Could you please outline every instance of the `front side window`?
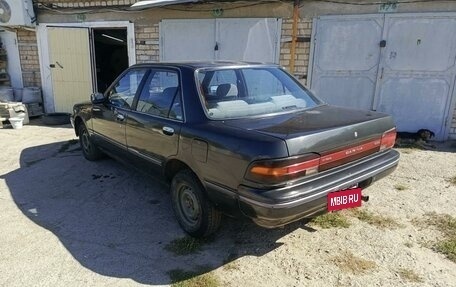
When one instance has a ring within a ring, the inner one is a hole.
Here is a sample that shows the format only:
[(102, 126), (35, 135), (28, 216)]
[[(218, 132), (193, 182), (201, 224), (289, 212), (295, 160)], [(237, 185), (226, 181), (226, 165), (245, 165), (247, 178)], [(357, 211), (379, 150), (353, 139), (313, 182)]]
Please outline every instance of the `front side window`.
[(114, 86), (108, 93), (108, 98), (110, 103), (116, 107), (127, 108), (131, 108), (135, 96), (139, 86), (143, 78), (147, 71), (147, 69), (134, 69), (126, 73)]
[(213, 70), (207, 69), (198, 71), (197, 78), (199, 82), (202, 100), (204, 106), (207, 114), (211, 119), (219, 119), (240, 118), (244, 117), (291, 111), (310, 108), (320, 104), (320, 101), (295, 82), (292, 77), (282, 70), (276, 67), (254, 67), (250, 68), (221, 69)]
[(136, 110), (140, 112), (162, 117), (170, 118), (180, 120), (182, 119), (182, 107), (181, 103), (179, 79), (177, 71), (152, 70), (139, 97)]

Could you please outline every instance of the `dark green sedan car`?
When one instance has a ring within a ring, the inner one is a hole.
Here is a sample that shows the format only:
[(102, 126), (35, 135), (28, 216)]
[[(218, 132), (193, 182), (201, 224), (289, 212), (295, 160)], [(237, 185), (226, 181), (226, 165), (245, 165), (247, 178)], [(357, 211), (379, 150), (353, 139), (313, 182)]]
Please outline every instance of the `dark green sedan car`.
[(171, 199), (177, 219), (183, 229), (192, 236), (205, 236), (217, 231), (223, 214), (235, 217), (247, 217), (263, 227), (275, 227), (330, 211), (360, 206), (363, 200), (362, 189), (393, 171), (399, 162), (399, 153), (392, 149), (397, 135), (392, 117), (381, 113), (330, 106), (322, 102), (279, 66), (271, 65), (230, 62), (196, 62), (192, 63), (163, 63), (134, 65), (121, 74), (104, 94), (92, 94), (91, 102), (74, 105), (72, 122), (81, 144), (84, 156), (89, 160), (95, 160), (106, 154), (131, 164), (147, 173), (161, 172), (170, 182)]

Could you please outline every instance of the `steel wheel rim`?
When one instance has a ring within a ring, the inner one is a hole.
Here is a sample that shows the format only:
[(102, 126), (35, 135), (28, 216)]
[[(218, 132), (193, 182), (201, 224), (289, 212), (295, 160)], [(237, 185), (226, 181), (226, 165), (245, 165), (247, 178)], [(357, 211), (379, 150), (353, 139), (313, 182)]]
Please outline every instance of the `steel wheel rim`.
[(201, 208), (198, 201), (196, 196), (193, 192), (193, 190), (190, 186), (182, 185), (179, 191), (179, 208), (181, 212), (182, 216), (184, 220), (188, 225), (195, 226), (198, 224), (201, 212)]
[(85, 129), (81, 135), (82, 147), (86, 153), (89, 153), (90, 151), (90, 142), (88, 133)]

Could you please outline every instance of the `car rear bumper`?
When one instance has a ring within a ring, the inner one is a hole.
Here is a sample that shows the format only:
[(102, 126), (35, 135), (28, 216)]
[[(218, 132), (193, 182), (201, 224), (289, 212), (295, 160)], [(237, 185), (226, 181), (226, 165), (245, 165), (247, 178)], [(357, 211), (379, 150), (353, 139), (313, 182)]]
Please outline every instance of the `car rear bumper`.
[(217, 188), (217, 192), (223, 192), (222, 197), (216, 196), (215, 198), (233, 199), (236, 198), (238, 206), (242, 214), (250, 218), (256, 223), (261, 226), (271, 228), (281, 226), (299, 219), (313, 217), (326, 211), (327, 207), (327, 194), (332, 192), (346, 189), (358, 184), (363, 188), (393, 172), (398, 165), (399, 157), (399, 153), (394, 150), (389, 150), (349, 164), (314, 175), (304, 180), (285, 187), (274, 189), (258, 189), (245, 186), (240, 186), (235, 194), (229, 191)]

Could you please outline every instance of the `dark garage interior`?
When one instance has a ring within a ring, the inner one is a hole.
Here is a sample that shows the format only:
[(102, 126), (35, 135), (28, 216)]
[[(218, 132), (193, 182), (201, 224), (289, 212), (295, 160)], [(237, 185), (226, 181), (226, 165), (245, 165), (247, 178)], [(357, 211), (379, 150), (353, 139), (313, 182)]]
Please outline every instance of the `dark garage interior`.
[(117, 77), (120, 73), (128, 67), (127, 33), (125, 28), (119, 29), (93, 29), (95, 57), (96, 77), (97, 90), (100, 92), (104, 92), (107, 88)]

